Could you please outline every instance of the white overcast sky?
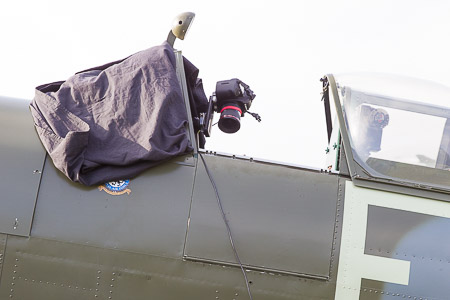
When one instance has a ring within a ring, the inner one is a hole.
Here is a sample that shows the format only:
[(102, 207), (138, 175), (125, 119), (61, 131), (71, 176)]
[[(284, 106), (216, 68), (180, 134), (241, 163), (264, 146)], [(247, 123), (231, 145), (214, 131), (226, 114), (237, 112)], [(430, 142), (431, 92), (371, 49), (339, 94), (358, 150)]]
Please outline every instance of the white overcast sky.
[(450, 0), (387, 0), (367, 1), (361, 0), (279, 1), (190, 1), (186, 0), (158, 1), (105, 1), (85, 0), (71, 1), (13, 0), (0, 2), (0, 95), (31, 100), (34, 94), (34, 87), (41, 84), (64, 79), (78, 71), (125, 57), (133, 53), (161, 43), (166, 39), (174, 17), (184, 11), (196, 12), (196, 18), (185, 41), (176, 41), (175, 46), (200, 69), (200, 76), (204, 81), (207, 97), (213, 92), (217, 81), (236, 77), (249, 84), (257, 96), (250, 110), (261, 114), (263, 121), (259, 124), (247, 114), (242, 120), (241, 130), (233, 135), (224, 134), (214, 126), (213, 135), (207, 142), (206, 149), (316, 167), (324, 167), (326, 140), (320, 78), (326, 73), (377, 72), (398, 74), (431, 80), (450, 86)]

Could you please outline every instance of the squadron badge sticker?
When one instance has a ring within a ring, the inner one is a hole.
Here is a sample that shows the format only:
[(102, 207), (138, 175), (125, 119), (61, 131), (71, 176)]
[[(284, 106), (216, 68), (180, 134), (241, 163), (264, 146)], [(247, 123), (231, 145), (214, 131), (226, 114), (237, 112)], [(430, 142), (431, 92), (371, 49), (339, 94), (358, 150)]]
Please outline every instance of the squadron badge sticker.
[(114, 195), (121, 195), (126, 193), (130, 194), (132, 189), (128, 188), (130, 181), (131, 180), (117, 180), (119, 181), (114, 181), (108, 182), (98, 187), (99, 191), (104, 191), (109, 194)]

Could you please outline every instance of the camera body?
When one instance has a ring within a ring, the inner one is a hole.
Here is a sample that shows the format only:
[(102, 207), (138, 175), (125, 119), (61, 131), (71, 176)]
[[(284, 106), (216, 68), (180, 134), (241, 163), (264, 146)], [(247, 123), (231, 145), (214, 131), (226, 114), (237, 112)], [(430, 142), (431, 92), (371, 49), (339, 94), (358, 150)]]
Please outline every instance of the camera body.
[(361, 105), (360, 122), (361, 126), (360, 128), (358, 138), (360, 148), (368, 155), (372, 152), (377, 152), (381, 150), (381, 142), (383, 133), (383, 129), (389, 124), (389, 115), (384, 109), (378, 108), (374, 108), (370, 106), (366, 105)]
[(244, 116), (244, 114), (250, 107), (255, 96), (255, 94), (250, 90), (249, 86), (244, 83), (240, 80), (235, 78), (230, 80), (220, 81), (216, 83), (216, 112), (220, 113), (220, 117), (218, 125), (221, 130), (226, 133), (236, 133), (240, 128), (240, 117)]
[(251, 105), (253, 100), (256, 96), (247, 84), (236, 78), (217, 82), (215, 93), (210, 97), (208, 110), (202, 119), (201, 122), (203, 126), (203, 131), (206, 136), (209, 137), (211, 132), (212, 120), (214, 112), (220, 113), (220, 117), (218, 124), (220, 130), (226, 133), (236, 133), (240, 128), (240, 119), (247, 112)]

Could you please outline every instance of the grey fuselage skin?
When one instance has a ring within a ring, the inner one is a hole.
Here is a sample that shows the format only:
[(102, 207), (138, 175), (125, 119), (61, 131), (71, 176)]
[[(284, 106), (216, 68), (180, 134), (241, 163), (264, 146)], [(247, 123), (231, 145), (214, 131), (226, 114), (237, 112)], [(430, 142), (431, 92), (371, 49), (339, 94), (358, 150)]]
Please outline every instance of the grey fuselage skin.
[[(0, 250), (1, 258), (0, 299), (147, 299), (155, 297), (165, 299), (242, 299), (248, 298), (242, 273), (235, 260), (213, 189), (200, 158), (188, 155), (160, 165), (131, 180), (128, 187), (131, 192), (120, 195), (111, 195), (96, 187), (87, 187), (71, 182), (57, 170), (41, 145), (33, 126), (25, 100), (2, 98), (1, 121), (4, 127), (9, 120), (11, 130), (2, 131), (1, 146)], [(340, 216), (336, 214), (342, 202), (343, 191), (339, 191), (345, 177), (317, 170), (202, 152), (217, 185), (232, 233), (236, 248), (247, 273), (253, 299), (333, 298), (335, 288)]]
[[(213, 188), (198, 152), (174, 159), (149, 170), (129, 182), (129, 193), (113, 196), (100, 187), (86, 187), (70, 181), (57, 171), (37, 137), (29, 111), (27, 101), (2, 97), (0, 101), (0, 208), (0, 299), (249, 299), (243, 275), (234, 255)], [(339, 157), (339, 173), (211, 152), (200, 151), (215, 181), (232, 234), (234, 243), (247, 275), (253, 299), (335, 299), (337, 289), (347, 185), (352, 183), (342, 142)], [(409, 285), (395, 284), (363, 278), (360, 282), (359, 299), (388, 299), (393, 296), (415, 299), (448, 299), (450, 289), (446, 283), (450, 270), (450, 240), (447, 235), (450, 224), (448, 218), (369, 204), (365, 244), (361, 250), (366, 255), (411, 262)], [(395, 194), (395, 187), (391, 187), (389, 194)], [(383, 186), (374, 186), (379, 193)], [(404, 195), (406, 187), (398, 190)]]

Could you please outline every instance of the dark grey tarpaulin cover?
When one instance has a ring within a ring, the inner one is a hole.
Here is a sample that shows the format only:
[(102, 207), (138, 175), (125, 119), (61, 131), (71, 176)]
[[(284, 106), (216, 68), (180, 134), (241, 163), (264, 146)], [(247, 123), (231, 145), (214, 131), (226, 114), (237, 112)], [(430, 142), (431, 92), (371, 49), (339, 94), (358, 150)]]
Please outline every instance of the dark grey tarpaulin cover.
[(164, 44), (135, 54), (123, 60), (78, 73), (67, 80), (48, 84), (37, 87), (35, 97), (30, 105), (36, 128), (42, 142), (57, 168), (73, 181), (88, 185), (100, 184), (108, 181), (132, 178), (144, 170), (175, 156), (193, 151), (186, 128), (188, 120), (185, 106), (175, 68), (175, 56), (170, 45)]

